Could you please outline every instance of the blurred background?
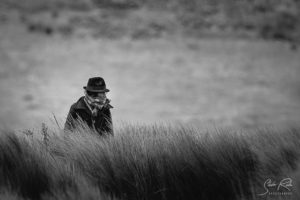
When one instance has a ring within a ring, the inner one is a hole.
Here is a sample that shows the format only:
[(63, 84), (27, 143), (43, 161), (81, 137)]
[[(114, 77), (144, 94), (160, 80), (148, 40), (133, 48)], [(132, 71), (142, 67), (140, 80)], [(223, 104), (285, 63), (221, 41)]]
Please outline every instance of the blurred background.
[(214, 125), (220, 127), (254, 128), (268, 126), (291, 126), (300, 122), (300, 54), (298, 48), (300, 40), (300, 1), (296, 0), (72, 0), (1, 0), (0, 5), (0, 128), (18, 130), (39, 128), (42, 122), (55, 126), (54, 114), (60, 126), (63, 125), (71, 104), (77, 101), (83, 94), (83, 88), (87, 83), (88, 77), (103, 76), (110, 91), (107, 96), (111, 99), (114, 126), (120, 126), (123, 122), (148, 124), (161, 122), (190, 124), (198, 126)]

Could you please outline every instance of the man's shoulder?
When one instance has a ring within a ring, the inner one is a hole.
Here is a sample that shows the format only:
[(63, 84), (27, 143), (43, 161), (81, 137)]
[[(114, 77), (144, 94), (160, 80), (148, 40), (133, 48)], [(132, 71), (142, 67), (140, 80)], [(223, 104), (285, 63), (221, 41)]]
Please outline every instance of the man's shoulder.
[(82, 109), (86, 109), (85, 103), (84, 100), (84, 96), (80, 97), (77, 101), (78, 102), (76, 102), (71, 105), (71, 109), (74, 110)]
[(111, 100), (110, 99), (106, 99), (106, 100), (105, 104), (104, 109), (110, 109), (114, 107), (110, 104)]

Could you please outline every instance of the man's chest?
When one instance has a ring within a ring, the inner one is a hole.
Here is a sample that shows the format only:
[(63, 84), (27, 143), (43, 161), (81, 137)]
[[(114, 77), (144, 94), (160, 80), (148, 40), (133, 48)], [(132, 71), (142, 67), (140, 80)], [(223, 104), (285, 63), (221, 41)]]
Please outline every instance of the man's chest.
[(80, 118), (84, 121), (88, 123), (88, 124), (97, 123), (101, 122), (105, 117), (103, 113), (102, 112), (98, 112), (96, 116), (92, 116), (94, 115), (90, 112), (85, 110), (78, 110), (77, 113)]

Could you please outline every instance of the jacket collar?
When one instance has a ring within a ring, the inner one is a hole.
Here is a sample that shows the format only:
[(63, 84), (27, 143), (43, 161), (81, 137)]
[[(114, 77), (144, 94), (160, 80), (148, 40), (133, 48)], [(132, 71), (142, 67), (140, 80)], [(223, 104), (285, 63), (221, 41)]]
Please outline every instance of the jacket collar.
[(85, 104), (92, 113), (92, 108), (91, 107), (87, 101), (86, 97), (84, 97), (83, 100)]
[(78, 101), (77, 101), (75, 105), (76, 105), (75, 108), (76, 109), (81, 109), (89, 111), (89, 109), (84, 100), (84, 96), (83, 96), (81, 97), (80, 97)]

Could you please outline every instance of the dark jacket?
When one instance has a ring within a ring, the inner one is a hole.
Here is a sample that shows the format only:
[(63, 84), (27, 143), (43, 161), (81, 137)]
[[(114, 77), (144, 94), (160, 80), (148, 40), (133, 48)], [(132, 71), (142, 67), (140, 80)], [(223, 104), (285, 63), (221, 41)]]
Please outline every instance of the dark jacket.
[(84, 100), (84, 96), (77, 101), (77, 102), (72, 105), (69, 112), (66, 120), (64, 129), (67, 130), (72, 130), (76, 128), (80, 123), (80, 121), (82, 121), (87, 124), (90, 128), (95, 130), (101, 135), (108, 134), (113, 135), (113, 130), (111, 114), (110, 110), (111, 106), (104, 107), (99, 111), (97, 116), (93, 117), (91, 112)]

